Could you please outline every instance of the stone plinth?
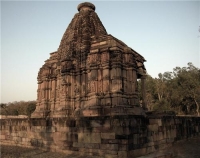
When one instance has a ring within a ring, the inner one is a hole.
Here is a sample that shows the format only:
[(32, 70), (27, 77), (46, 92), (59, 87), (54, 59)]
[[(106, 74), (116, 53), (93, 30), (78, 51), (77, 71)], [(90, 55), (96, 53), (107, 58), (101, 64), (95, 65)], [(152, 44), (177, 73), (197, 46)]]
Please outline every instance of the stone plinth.
[(148, 154), (160, 149), (163, 149), (171, 145), (176, 141), (200, 136), (200, 117), (189, 117), (167, 116), (166, 115), (149, 117), (130, 115), (116, 115), (114, 116), (105, 116), (87, 117), (73, 118), (67, 117), (53, 118), (45, 119), (47, 118), (15, 119), (0, 119), (0, 136), (1, 144), (5, 144), (29, 147), (34, 147), (57, 152), (62, 152), (67, 154), (67, 156), (71, 154), (85, 155), (86, 158), (90, 155), (105, 158), (109, 157), (124, 158), (136, 157)]

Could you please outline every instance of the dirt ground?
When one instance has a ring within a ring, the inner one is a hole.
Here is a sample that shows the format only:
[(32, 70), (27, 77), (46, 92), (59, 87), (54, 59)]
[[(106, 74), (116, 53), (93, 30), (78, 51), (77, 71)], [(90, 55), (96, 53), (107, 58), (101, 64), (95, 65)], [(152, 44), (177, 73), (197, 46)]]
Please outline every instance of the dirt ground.
[(148, 155), (142, 156), (139, 158), (200, 158), (200, 137), (195, 137), (197, 138), (193, 138), (186, 140), (182, 140), (175, 143), (171, 146), (162, 150), (152, 153)]
[[(196, 138), (193, 138), (188, 140), (182, 141), (180, 141), (176, 143), (172, 146), (167, 148), (145, 156), (139, 157), (142, 158), (200, 158), (200, 137)], [(1, 153), (0, 157), (3, 158), (84, 158), (80, 156), (71, 155), (71, 156), (60, 153), (45, 151), (37, 149), (33, 149), (15, 146), (13, 146), (1, 145)], [(86, 157), (89, 158), (99, 158), (97, 157)]]

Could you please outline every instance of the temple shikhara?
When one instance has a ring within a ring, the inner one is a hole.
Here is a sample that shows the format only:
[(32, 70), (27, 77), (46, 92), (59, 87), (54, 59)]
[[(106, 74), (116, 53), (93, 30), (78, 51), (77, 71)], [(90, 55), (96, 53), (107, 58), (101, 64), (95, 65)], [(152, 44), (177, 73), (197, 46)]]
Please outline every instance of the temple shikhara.
[(95, 6), (90, 3), (86, 2), (78, 5), (78, 13), (76, 13), (66, 30), (61, 40), (58, 50), (50, 54), (50, 58), (46, 60), (44, 65), (40, 69), (38, 75), (37, 105), (32, 117), (54, 117), (77, 116), (100, 116), (128, 114), (133, 114), (141, 108), (138, 96), (137, 79), (142, 79), (143, 100), (142, 105), (145, 109), (145, 82), (146, 70), (144, 66), (145, 59), (138, 53), (117, 38), (107, 33), (103, 25), (95, 11)]

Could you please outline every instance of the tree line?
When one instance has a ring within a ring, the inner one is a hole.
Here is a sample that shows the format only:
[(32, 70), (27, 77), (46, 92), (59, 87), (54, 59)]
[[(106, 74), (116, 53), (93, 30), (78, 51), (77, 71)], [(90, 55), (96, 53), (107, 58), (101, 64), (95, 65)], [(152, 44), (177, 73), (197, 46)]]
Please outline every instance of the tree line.
[[(153, 78), (149, 75), (147, 75), (146, 82), (146, 92), (147, 106), (148, 110), (165, 111), (174, 111), (178, 114), (189, 115), (200, 115), (199, 109), (200, 111), (200, 69), (196, 67), (191, 63), (187, 63), (187, 67), (175, 67), (172, 72), (159, 73), (157, 78)], [(142, 81), (139, 81), (139, 89), (141, 84), (140, 82)]]
[(5, 103), (1, 103), (0, 106), (0, 115), (16, 115), (14, 116), (21, 115), (26, 115), (30, 117), (31, 115), (31, 113), (33, 113), (36, 107), (36, 101), (14, 101), (16, 102)]

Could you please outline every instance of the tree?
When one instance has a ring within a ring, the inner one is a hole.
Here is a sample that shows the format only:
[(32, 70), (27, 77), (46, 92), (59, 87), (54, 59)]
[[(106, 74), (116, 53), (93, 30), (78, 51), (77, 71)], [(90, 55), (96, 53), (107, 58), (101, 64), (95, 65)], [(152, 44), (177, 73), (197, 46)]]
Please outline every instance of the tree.
[(199, 115), (199, 110), (200, 86), (200, 70), (191, 63), (188, 63), (188, 67), (182, 67), (184, 68), (177, 67), (173, 69), (173, 74), (172, 72), (169, 78), (168, 76), (167, 88), (167, 92), (168, 94), (166, 99), (167, 99), (171, 106), (172, 107), (179, 113), (185, 112), (183, 113), (187, 114), (191, 114), (195, 113), (193, 111), (195, 110), (197, 115)]
[(30, 104), (29, 102), (26, 112), (29, 117), (31, 116), (31, 115), (35, 110), (36, 106), (36, 102), (31, 102)]
[(3, 115), (26, 115), (30, 116), (31, 114), (35, 109), (36, 105), (36, 101), (26, 101), (28, 102), (22, 101), (18, 101), (20, 102), (14, 101), (16, 102), (6, 103), (8, 104), (2, 103), (1, 102), (0, 110), (0, 114)]
[[(146, 83), (146, 90), (147, 106), (149, 110), (159, 110), (157, 111), (173, 110), (177, 112), (179, 114), (193, 114), (200, 115), (200, 111), (199, 113), (200, 107), (200, 69), (196, 67), (191, 63), (190, 64), (189, 62), (187, 67), (175, 67), (172, 72), (166, 72), (162, 74), (160, 73), (158, 74), (158, 78), (152, 78), (151, 76), (147, 76)], [(140, 86), (140, 81), (139, 84)]]
[(8, 110), (7, 112), (6, 104), (5, 103), (1, 103), (0, 106), (0, 111), (1, 115), (8, 115)]
[(148, 110), (153, 110), (156, 100), (156, 96), (155, 98), (156, 95), (155, 92), (156, 94), (156, 86), (155, 79), (153, 79), (149, 74), (146, 79), (146, 94), (147, 106)]
[(199, 109), (200, 87), (200, 70), (191, 63), (188, 63), (188, 66), (189, 67), (180, 69), (179, 73), (177, 74), (178, 78), (177, 80), (179, 87), (180, 85), (180, 90), (179, 92), (182, 97), (182, 104), (186, 107), (187, 113), (189, 113), (191, 109), (196, 107), (196, 112), (198, 116), (199, 114)]

